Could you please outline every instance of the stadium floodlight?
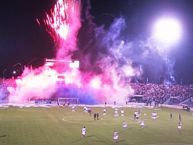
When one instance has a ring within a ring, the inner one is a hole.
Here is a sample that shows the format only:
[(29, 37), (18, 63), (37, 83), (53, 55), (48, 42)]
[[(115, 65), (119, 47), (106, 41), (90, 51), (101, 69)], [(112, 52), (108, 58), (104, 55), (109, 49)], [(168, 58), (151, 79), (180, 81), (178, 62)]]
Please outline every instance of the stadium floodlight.
[(153, 38), (154, 40), (159, 42), (163, 44), (171, 45), (176, 43), (181, 39), (182, 35), (182, 26), (180, 22), (176, 19), (171, 17), (164, 17), (159, 19), (154, 23), (153, 30)]

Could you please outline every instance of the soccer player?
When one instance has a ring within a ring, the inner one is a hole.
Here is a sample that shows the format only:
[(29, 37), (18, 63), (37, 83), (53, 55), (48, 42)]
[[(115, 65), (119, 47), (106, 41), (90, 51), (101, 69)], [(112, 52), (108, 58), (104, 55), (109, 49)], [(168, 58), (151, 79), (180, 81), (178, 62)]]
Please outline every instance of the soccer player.
[(140, 125), (142, 129), (143, 127), (144, 129), (145, 124), (144, 121), (141, 121)]
[(154, 120), (158, 118), (158, 116), (156, 112), (153, 112), (152, 115), (152, 119), (154, 119)]
[(121, 116), (124, 116), (124, 110), (121, 110)]
[(179, 122), (183, 121), (182, 120), (180, 112), (179, 115)]
[(94, 120), (96, 120), (96, 113), (94, 113)]
[(107, 104), (107, 103), (106, 101), (105, 104), (105, 108)]
[(117, 143), (118, 141), (119, 136), (117, 131), (115, 130), (114, 129), (113, 138), (114, 142)]
[(99, 113), (96, 113), (96, 117), (98, 121), (99, 119)]
[(136, 118), (136, 113), (134, 113), (134, 121)]
[(134, 114), (134, 119), (139, 119), (140, 115), (141, 114), (137, 111), (135, 111)]
[(182, 122), (180, 120), (178, 124), (178, 129), (180, 130), (182, 127)]
[(106, 109), (103, 109), (103, 115), (106, 115)]
[(116, 109), (115, 107), (114, 116), (114, 117), (118, 117), (119, 116), (118, 111), (117, 107)]
[(72, 106), (72, 112), (75, 112), (75, 106)]
[(170, 118), (171, 120), (173, 116), (171, 112), (170, 114)]
[(87, 111), (91, 117), (92, 112), (91, 108), (88, 108)]
[(82, 137), (85, 137), (86, 135), (86, 129), (85, 125), (82, 129)]
[(128, 126), (126, 122), (124, 121), (123, 120), (122, 126), (123, 128), (127, 128)]
[(84, 105), (83, 111), (87, 113), (88, 112), (88, 108), (85, 106)]

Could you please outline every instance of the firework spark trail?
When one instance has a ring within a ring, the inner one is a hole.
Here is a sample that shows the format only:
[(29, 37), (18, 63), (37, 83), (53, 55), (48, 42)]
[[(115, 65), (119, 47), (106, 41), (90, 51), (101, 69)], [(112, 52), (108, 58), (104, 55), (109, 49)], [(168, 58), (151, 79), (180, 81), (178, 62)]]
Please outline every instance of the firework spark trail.
[(80, 27), (81, 27), (80, 18), (80, 11), (81, 5), (79, 1), (77, 0), (59, 0), (55, 5), (53, 9), (51, 11), (49, 15), (47, 12), (46, 16), (46, 20), (44, 22), (47, 26), (51, 35), (56, 42), (57, 44), (57, 59), (67, 59), (67, 56), (69, 60), (71, 56), (73, 51), (77, 49), (76, 43), (77, 39), (77, 33)]

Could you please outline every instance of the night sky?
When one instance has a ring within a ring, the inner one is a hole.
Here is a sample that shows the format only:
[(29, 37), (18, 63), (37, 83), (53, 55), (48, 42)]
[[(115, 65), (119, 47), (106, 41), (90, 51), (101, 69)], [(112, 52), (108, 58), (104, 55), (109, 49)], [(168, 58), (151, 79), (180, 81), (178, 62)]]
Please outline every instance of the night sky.
[[(120, 17), (124, 17), (128, 26), (126, 32), (130, 40), (143, 37), (148, 37), (151, 25), (154, 20), (163, 14), (167, 13), (176, 16), (183, 23), (184, 35), (183, 39), (180, 43), (170, 54), (175, 60), (174, 70), (177, 80), (183, 79), (183, 82), (189, 83), (193, 83), (193, 17), (193, 0), (91, 0), (91, 10), (90, 12), (93, 17), (93, 21), (97, 26), (104, 25), (107, 30), (108, 28), (115, 18)], [(44, 58), (51, 58), (55, 55), (54, 42), (47, 32), (44, 26), (39, 26), (36, 21), (36, 18), (41, 19), (45, 18), (45, 11), (48, 12), (55, 2), (54, 0), (16, 0), (12, 2), (8, 1), (1, 2), (0, 7), (0, 63), (0, 74), (1, 78), (5, 69), (6, 69), (5, 77), (9, 77), (9, 73), (15, 64), (20, 63), (24, 65), (37, 67), (43, 64)], [(78, 43), (81, 50), (89, 38), (85, 33), (88, 25), (86, 20), (84, 22), (84, 12), (86, 8), (86, 0), (83, 0), (82, 29), (81, 27), (78, 37), (80, 38)], [(147, 75), (150, 79), (152, 77)]]

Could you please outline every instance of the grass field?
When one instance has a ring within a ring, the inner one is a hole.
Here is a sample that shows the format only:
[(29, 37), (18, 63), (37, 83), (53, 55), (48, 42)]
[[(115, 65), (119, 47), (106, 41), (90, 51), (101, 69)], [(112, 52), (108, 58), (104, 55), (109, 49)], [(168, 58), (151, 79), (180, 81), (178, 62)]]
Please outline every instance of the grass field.
[[(114, 144), (123, 145), (186, 145), (193, 144), (193, 116), (191, 112), (187, 112), (180, 110), (167, 109), (161, 108), (157, 110), (159, 117), (158, 119), (154, 120), (151, 119), (151, 114), (154, 109), (142, 109), (142, 117), (145, 122), (145, 128), (140, 128), (139, 122), (133, 119), (133, 112), (137, 109), (124, 108), (125, 112), (125, 117), (114, 117), (114, 111), (112, 108), (108, 108), (106, 117), (101, 115), (102, 120), (93, 121), (95, 120), (88, 114), (84, 112), (82, 107), (77, 108), (76, 112), (72, 112), (70, 108), (60, 108), (56, 107), (50, 108), (13, 108), (0, 109), (0, 145), (110, 145)], [(119, 139), (118, 143), (114, 143), (112, 138), (114, 128), (119, 132)], [(182, 116), (182, 129), (180, 132), (177, 128), (178, 120), (178, 113), (180, 112)], [(87, 135), (84, 139), (81, 135), (81, 128), (85, 125), (87, 129)], [(123, 130), (122, 125), (122, 121), (125, 120), (128, 124), (128, 128)], [(95, 112), (102, 112), (103, 108), (93, 108), (92, 111)], [(173, 119), (169, 119), (169, 115), (171, 111), (173, 114)]]

